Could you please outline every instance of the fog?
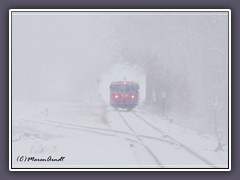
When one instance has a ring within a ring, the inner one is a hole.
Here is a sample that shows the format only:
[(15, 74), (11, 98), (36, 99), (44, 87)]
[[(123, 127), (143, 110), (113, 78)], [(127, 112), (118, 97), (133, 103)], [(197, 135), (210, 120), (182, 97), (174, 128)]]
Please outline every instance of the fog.
[(78, 101), (85, 98), (92, 93), (97, 79), (108, 69), (112, 66), (112, 62), (116, 61), (116, 51), (110, 40), (101, 35), (101, 31), (107, 31), (106, 27), (100, 24), (102, 23), (97, 17), (79, 16), (21, 16), (16, 15), (13, 19), (13, 56), (12, 60), (13, 68), (13, 99), (36, 101)]
[(163, 91), (166, 95), (165, 104), (165, 116), (172, 118), (175, 122), (197, 130), (202, 133), (214, 134), (214, 113), (217, 112), (218, 130), (225, 135), (227, 140), (228, 106), (228, 18), (227, 13), (203, 13), (198, 12), (192, 13), (133, 13), (107, 13), (58, 13), (54, 15), (50, 13), (14, 13), (12, 20), (12, 73), (13, 101), (62, 102), (73, 102), (94, 101), (97, 93), (100, 93), (102, 99), (105, 103), (109, 103), (109, 86), (112, 81), (127, 80), (140, 82), (141, 103), (152, 108), (161, 115), (163, 106)]

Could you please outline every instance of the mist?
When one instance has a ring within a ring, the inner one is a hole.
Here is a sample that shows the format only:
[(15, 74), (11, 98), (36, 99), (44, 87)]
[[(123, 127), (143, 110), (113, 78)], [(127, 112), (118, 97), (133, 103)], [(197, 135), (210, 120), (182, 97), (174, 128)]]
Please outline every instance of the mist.
[[(118, 81), (132, 81), (139, 83), (139, 101), (136, 111), (146, 115), (151, 112), (162, 120), (181, 127), (192, 130), (199, 135), (209, 135), (215, 137), (221, 144), (228, 143), (228, 113), (229, 94), (228, 90), (229, 82), (228, 23), (228, 12), (115, 12), (63, 12), (34, 12), (27, 13), (21, 12), (14, 12), (12, 19), (12, 104), (20, 102), (31, 103), (76, 103), (90, 114), (101, 110), (95, 110), (99, 108), (105, 112), (99, 115), (104, 125), (111, 129), (111, 118), (115, 119), (115, 115), (110, 116), (108, 121), (106, 115), (113, 113), (113, 109), (110, 105), (110, 83)], [(84, 112), (79, 110), (76, 114), (80, 116)]]

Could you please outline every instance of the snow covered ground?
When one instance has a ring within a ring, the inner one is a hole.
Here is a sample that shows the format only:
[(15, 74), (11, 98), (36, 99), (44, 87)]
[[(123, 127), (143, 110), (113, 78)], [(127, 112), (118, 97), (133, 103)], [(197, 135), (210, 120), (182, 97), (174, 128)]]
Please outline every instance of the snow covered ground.
[[(166, 118), (162, 118), (158, 116), (146, 111), (142, 108), (137, 108), (134, 112), (165, 133), (162, 133), (152, 128), (142, 121), (133, 112), (121, 111), (117, 112), (110, 107), (106, 105), (99, 103), (92, 104), (88, 103), (32, 103), (14, 102), (12, 112), (12, 162), (13, 168), (55, 168), (59, 167), (64, 168), (159, 168), (159, 164), (157, 164), (152, 155), (148, 152), (144, 146), (148, 147), (161, 163), (162, 167), (167, 168), (227, 168), (228, 162), (228, 150), (214, 152), (217, 145), (217, 141), (214, 137), (199, 135), (195, 132), (184, 128), (169, 122)], [(213, 166), (207, 164), (180, 146), (179, 142), (209, 161)], [(121, 118), (121, 116), (125, 119), (134, 130), (135, 134), (129, 129)], [(61, 161), (43, 161), (48, 158), (53, 159), (64, 159)], [(35, 162), (30, 158), (35, 157)], [(136, 136), (140, 136), (141, 142)], [(153, 138), (146, 138), (146, 135)], [(169, 136), (175, 140), (166, 137)], [(161, 140), (152, 139), (157, 138)]]

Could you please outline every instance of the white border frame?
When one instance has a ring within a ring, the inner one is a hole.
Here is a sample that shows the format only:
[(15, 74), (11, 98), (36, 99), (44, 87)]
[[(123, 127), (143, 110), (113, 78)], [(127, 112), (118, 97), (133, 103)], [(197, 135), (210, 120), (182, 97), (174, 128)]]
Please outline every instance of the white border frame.
[[(231, 171), (231, 10), (229, 9), (10, 9), (9, 12), (9, 170), (12, 171)], [(203, 169), (199, 168), (195, 168), (193, 169), (189, 168), (180, 169), (182, 168), (176, 169), (167, 168), (157, 169), (140, 169), (136, 168), (122, 169), (115, 168), (117, 169), (94, 169), (88, 168), (80, 169), (68, 168), (70, 169), (62, 168), (59, 169), (55, 168), (43, 169), (21, 168), (17, 169), (12, 167), (12, 154), (11, 150), (12, 148), (11, 144), (12, 138), (11, 133), (12, 135), (12, 113), (12, 76), (11, 78), (12, 72), (11, 73), (12, 63), (12, 25), (11, 21), (12, 17), (12, 12), (31, 12), (29, 11), (50, 12), (55, 12), (59, 11), (64, 12), (82, 12), (97, 11), (95, 12), (112, 11), (123, 12), (128, 11), (137, 12), (135, 11), (150, 12), (170, 12), (168, 11), (177, 12), (191, 12), (195, 11), (200, 12), (228, 12), (228, 36), (229, 34), (228, 41), (228, 67), (229, 65), (228, 74), (228, 85), (229, 89), (228, 90), (229, 96), (228, 116), (229, 114), (228, 121), (228, 125), (229, 125), (228, 129), (229, 133), (228, 142), (229, 148), (228, 150), (229, 168), (220, 169), (216, 168)]]

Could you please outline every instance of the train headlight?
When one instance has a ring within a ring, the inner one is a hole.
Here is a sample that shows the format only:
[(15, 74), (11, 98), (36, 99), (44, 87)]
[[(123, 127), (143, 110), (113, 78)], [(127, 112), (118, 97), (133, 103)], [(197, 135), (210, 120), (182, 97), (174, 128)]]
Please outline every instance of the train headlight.
[(118, 95), (115, 95), (115, 98), (118, 98)]
[(131, 96), (132, 100), (135, 96), (133, 95)]

